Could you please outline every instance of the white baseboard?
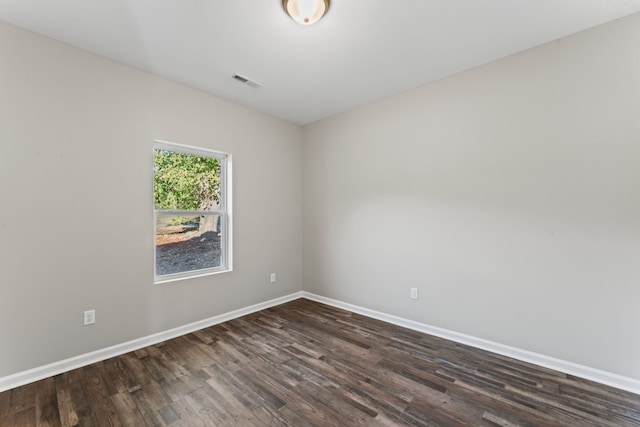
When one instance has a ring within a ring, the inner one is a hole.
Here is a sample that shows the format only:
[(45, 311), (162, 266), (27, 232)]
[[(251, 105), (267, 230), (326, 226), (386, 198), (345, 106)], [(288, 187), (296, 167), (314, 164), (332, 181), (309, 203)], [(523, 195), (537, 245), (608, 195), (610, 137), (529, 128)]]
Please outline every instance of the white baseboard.
[(373, 318), (393, 324), (460, 343), (547, 368), (638, 394), (640, 394), (640, 381), (635, 379), (581, 365), (563, 360), (528, 351), (433, 326), (372, 310), (329, 298), (324, 297), (303, 291), (301, 296), (304, 298)]
[(490, 341), (372, 310), (307, 292), (301, 291), (182, 326), (113, 346), (0, 378), (0, 392), (17, 387), (94, 363), (208, 327), (300, 298), (304, 298), (404, 327), (523, 361), (635, 393), (640, 395), (640, 381), (632, 378), (626, 377), (581, 365)]
[(116, 345), (39, 367), (0, 378), (0, 392), (1, 392), (78, 368), (155, 344), (246, 315), (291, 301), (302, 297), (302, 292), (297, 292), (292, 294), (253, 305), (182, 326)]

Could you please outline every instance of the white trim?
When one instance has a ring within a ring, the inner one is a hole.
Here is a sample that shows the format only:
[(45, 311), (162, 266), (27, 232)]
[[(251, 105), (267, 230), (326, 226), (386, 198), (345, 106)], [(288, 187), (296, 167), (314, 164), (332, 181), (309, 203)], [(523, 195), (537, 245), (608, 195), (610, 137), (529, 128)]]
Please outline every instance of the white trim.
[(217, 150), (189, 145), (158, 139), (153, 139), (153, 149), (157, 148), (162, 150), (173, 151), (200, 156), (205, 155), (203, 156), (215, 157), (221, 160), (223, 160), (231, 154), (229, 153)]
[(304, 298), (404, 327), (516, 359), (614, 387), (640, 395), (640, 381), (635, 379), (581, 365), (490, 341), (395, 316), (306, 292), (300, 291), (281, 297), (158, 333), (106, 348), (0, 378), (0, 392), (27, 384), (148, 346), (265, 309), (289, 302), (300, 298)]
[(596, 369), (586, 366), (498, 343), (418, 322), (354, 305), (303, 291), (301, 297), (311, 300), (400, 326), (460, 343), (547, 368), (631, 392), (640, 395), (640, 380)]
[(291, 294), (253, 305), (165, 331), (74, 357), (0, 378), (0, 392), (4, 391), (85, 366), (174, 338), (205, 328), (288, 302), (301, 298), (303, 292), (296, 292)]

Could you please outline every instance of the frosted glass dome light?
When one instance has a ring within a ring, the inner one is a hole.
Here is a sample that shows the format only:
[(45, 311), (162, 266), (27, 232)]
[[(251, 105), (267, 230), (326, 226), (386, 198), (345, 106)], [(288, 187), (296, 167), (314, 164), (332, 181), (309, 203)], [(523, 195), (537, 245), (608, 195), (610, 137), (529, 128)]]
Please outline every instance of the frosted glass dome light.
[(330, 0), (283, 0), (283, 6), (288, 15), (292, 17), (297, 22), (303, 25), (312, 25), (322, 18), (329, 8)]

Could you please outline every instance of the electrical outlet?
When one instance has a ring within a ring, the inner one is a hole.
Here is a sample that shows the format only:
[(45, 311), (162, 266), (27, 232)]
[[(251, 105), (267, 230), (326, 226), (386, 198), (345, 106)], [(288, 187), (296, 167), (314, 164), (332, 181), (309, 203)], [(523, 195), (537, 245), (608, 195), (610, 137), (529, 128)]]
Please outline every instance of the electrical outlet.
[(89, 311), (84, 311), (84, 326), (94, 324), (96, 319), (95, 314), (95, 310), (87, 310)]
[(418, 288), (411, 288), (410, 291), (410, 295), (411, 299), (413, 299), (417, 300), (419, 297)]
[(276, 273), (271, 273), (270, 277), (270, 281), (271, 283), (275, 283), (276, 281)]

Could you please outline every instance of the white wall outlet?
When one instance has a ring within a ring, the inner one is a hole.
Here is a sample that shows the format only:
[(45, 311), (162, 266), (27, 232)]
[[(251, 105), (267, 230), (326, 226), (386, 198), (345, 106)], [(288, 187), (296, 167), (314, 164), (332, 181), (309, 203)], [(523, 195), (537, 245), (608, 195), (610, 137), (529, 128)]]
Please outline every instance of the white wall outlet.
[(84, 311), (84, 326), (94, 324), (96, 319), (95, 314), (95, 310), (87, 310), (89, 311)]
[(419, 297), (418, 288), (411, 288), (410, 291), (410, 295), (411, 299), (415, 299), (415, 300), (419, 299)]
[(271, 283), (275, 283), (276, 281), (276, 273), (271, 273), (270, 276), (270, 281)]

